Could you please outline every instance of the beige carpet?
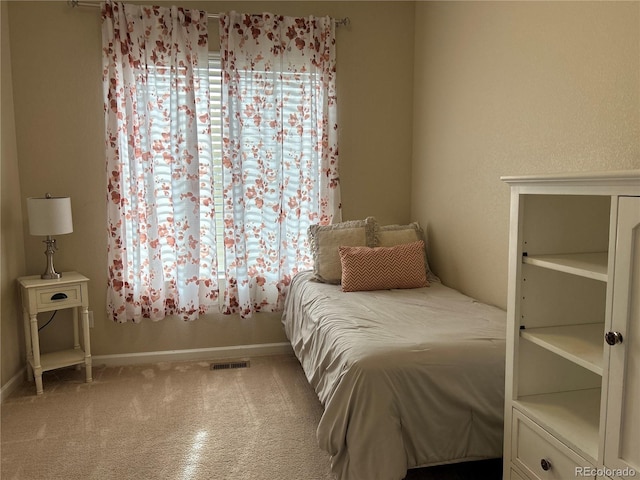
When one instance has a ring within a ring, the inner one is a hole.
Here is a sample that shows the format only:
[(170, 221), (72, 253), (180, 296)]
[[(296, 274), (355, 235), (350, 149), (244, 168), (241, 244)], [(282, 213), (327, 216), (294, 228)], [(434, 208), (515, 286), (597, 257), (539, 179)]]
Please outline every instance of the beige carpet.
[[(175, 480), (315, 480), (332, 479), (329, 456), (317, 447), (315, 431), (322, 409), (294, 356), (254, 357), (247, 369), (211, 370), (209, 362), (168, 363), (127, 367), (94, 367), (92, 384), (83, 383), (83, 372), (67, 369), (46, 372), (44, 376), (44, 394), (36, 398), (33, 383), (26, 383), (1, 405), (1, 479), (6, 480), (164, 479)], [(499, 478), (499, 462), (480, 462), (472, 464), (409, 471), (408, 480)]]

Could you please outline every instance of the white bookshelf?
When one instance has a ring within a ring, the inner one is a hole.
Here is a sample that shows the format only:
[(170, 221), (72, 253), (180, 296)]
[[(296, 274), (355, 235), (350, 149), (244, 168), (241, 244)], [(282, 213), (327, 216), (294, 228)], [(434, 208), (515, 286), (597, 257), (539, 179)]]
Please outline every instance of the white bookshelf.
[(608, 173), (503, 177), (511, 189), (511, 207), (505, 386), (505, 433), (503, 478), (532, 480), (575, 477), (574, 467), (640, 472), (640, 382), (637, 369), (640, 347), (640, 170)]

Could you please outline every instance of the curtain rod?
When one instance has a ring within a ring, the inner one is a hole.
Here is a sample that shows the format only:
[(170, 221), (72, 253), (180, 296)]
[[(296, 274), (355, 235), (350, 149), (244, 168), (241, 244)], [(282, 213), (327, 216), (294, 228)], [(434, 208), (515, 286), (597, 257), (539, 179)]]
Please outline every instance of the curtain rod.
[[(80, 0), (68, 0), (67, 2), (72, 8), (77, 7), (100, 7), (99, 3), (79, 1)], [(350, 26), (350, 20), (349, 16), (344, 18), (335, 20), (336, 26)], [(219, 19), (221, 14), (214, 14), (208, 13), (207, 16), (210, 19)]]

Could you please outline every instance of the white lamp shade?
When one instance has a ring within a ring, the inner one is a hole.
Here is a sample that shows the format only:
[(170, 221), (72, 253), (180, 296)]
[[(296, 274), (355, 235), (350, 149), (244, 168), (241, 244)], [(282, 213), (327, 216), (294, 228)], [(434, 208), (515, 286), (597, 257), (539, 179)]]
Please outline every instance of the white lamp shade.
[(60, 197), (42, 198), (31, 197), (27, 199), (27, 205), (30, 235), (46, 236), (63, 234), (67, 234), (73, 232), (71, 202), (69, 197)]

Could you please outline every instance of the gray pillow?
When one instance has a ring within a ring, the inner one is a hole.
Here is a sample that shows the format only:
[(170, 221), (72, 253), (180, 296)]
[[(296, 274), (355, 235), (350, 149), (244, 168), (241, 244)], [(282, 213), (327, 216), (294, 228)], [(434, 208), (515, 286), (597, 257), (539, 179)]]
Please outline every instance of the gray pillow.
[(439, 278), (430, 270), (427, 257), (427, 245), (426, 236), (423, 230), (417, 222), (413, 222), (407, 225), (395, 225), (379, 226), (376, 222), (374, 237), (374, 246), (387, 247), (410, 243), (422, 240), (425, 246), (424, 255), (427, 277), (429, 281), (439, 281)]
[(348, 221), (325, 226), (319, 225), (311, 225), (308, 230), (310, 246), (314, 262), (314, 275), (317, 280), (324, 283), (339, 284), (342, 276), (340, 256), (338, 246), (374, 246), (374, 232), (376, 224), (374, 217), (369, 217), (364, 220)]

